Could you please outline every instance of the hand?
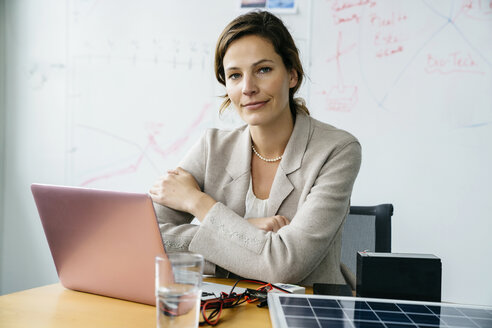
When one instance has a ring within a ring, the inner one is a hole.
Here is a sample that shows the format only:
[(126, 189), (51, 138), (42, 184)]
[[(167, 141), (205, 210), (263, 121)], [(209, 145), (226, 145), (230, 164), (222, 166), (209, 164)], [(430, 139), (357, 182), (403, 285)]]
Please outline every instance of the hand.
[(277, 215), (272, 217), (252, 218), (248, 219), (248, 222), (256, 227), (260, 229), (268, 232), (269, 231), (277, 232), (278, 230), (284, 226), (288, 225), (290, 222), (287, 218), (281, 215)]
[(201, 191), (194, 177), (189, 172), (179, 167), (174, 170), (169, 170), (166, 175), (158, 179), (149, 191), (153, 201), (160, 204), (179, 211), (190, 212), (193, 205), (193, 201), (200, 196)]
[(204, 219), (209, 210), (215, 205), (216, 201), (211, 197), (201, 191), (194, 177), (189, 172), (179, 167), (174, 170), (169, 170), (167, 175), (159, 178), (149, 191), (153, 201), (160, 204), (176, 210), (190, 213), (200, 221)]

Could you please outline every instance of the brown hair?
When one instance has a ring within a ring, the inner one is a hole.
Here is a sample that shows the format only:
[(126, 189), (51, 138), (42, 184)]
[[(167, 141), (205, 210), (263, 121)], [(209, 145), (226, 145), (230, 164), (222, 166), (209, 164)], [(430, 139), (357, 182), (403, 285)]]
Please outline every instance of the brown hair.
[[(294, 118), (297, 112), (302, 112), (309, 115), (309, 111), (305, 105), (305, 101), (301, 98), (293, 98), (303, 81), (304, 73), (300, 59), (298, 50), (292, 37), (287, 28), (279, 18), (272, 14), (266, 11), (253, 11), (239, 16), (229, 23), (220, 35), (216, 45), (215, 56), (215, 74), (218, 82), (225, 86), (225, 76), (223, 64), (223, 60), (226, 52), (231, 43), (246, 35), (256, 35), (264, 38), (272, 44), (276, 53), (280, 55), (287, 70), (293, 69), (297, 72), (298, 80), (297, 84), (289, 90), (289, 104), (290, 110)], [(227, 94), (219, 109), (221, 113), (230, 105), (231, 101)]]

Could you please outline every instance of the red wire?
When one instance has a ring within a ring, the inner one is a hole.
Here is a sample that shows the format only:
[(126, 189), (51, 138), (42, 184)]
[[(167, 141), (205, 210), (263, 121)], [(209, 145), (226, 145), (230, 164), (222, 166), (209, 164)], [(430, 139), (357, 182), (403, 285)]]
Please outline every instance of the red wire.
[[(233, 285), (229, 294), (223, 292), (219, 298), (211, 300), (206, 301), (202, 306), (202, 316), (206, 323), (213, 326), (217, 324), (220, 318), (223, 308), (230, 308), (241, 304), (245, 301), (248, 303), (256, 302), (259, 299), (249, 299), (248, 296), (244, 295), (244, 301), (240, 303), (240, 301), (243, 296), (243, 294), (238, 295), (233, 292), (236, 285), (240, 282), (247, 282), (259, 284), (263, 284), (255, 290), (266, 290), (267, 292), (273, 289), (277, 289), (286, 293), (290, 293), (290, 292), (282, 288), (276, 286), (270, 283), (265, 282), (258, 280), (246, 279), (239, 280)], [(207, 317), (206, 311), (209, 310), (213, 310)], [(209, 309), (209, 306), (215, 304), (213, 303), (217, 303), (218, 307), (211, 306)], [(209, 320), (215, 317), (217, 318), (214, 320)]]
[[(202, 307), (202, 315), (205, 321), (210, 325), (216, 325), (218, 322), (219, 321), (223, 306), (223, 303), (220, 299), (219, 301), (215, 300), (208, 300), (210, 301), (206, 301)], [(217, 316), (216, 320), (211, 322), (206, 314), (207, 306), (210, 303), (218, 303), (220, 304), (218, 313), (216, 314)]]
[(169, 315), (173, 316), (177, 316), (177, 312), (174, 312), (166, 308), (165, 307), (162, 303), (158, 302), (160, 303), (159, 306), (160, 311), (164, 313), (169, 313)]

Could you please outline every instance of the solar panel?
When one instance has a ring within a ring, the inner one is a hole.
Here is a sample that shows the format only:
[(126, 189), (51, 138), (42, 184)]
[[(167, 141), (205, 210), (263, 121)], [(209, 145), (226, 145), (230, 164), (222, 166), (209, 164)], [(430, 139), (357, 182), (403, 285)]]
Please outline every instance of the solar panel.
[(392, 300), (319, 295), (302, 295), (269, 293), (268, 298), (268, 304), (273, 328), (291, 328), (298, 327), (307, 328), (316, 327), (345, 328), (349, 327), (356, 328), (401, 328), (424, 327), (428, 328), (445, 327), (468, 327), (479, 328), (492, 327), (492, 308), (488, 307), (426, 302)]

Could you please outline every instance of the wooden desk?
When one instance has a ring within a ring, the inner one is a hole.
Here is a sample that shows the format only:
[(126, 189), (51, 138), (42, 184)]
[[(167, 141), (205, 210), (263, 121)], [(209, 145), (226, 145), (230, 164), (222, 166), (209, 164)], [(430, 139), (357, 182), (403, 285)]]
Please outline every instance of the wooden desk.
[[(0, 297), (0, 324), (1, 328), (26, 327), (85, 327), (156, 327), (156, 307), (91, 294), (68, 290), (58, 283), (1, 296)], [(244, 303), (236, 308), (223, 310), (218, 327), (271, 327), (268, 308), (258, 308), (255, 303), (250, 304)], [(229, 279), (205, 278), (206, 281), (231, 285), (236, 281)], [(254, 284), (242, 283), (239, 287), (259, 287)], [(312, 294), (312, 289), (308, 287), (307, 292)]]

